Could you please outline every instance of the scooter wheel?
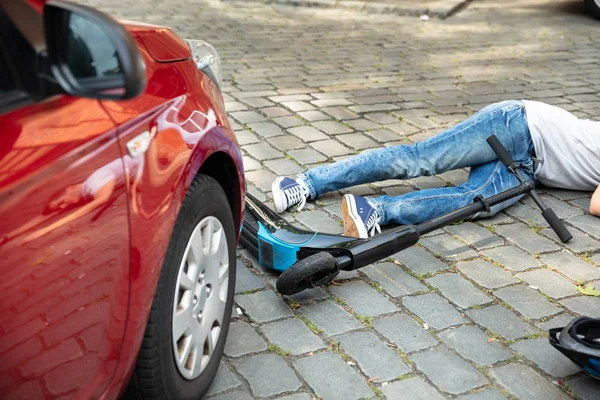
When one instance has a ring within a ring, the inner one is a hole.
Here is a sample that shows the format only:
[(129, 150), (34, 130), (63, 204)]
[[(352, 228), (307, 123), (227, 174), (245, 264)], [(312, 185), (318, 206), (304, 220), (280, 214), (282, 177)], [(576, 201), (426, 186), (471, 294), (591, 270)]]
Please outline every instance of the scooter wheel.
[(276, 283), (276, 287), (279, 292), (284, 295), (292, 295), (304, 290), (328, 283), (340, 272), (334, 256), (326, 252), (321, 252), (310, 256), (297, 262), (281, 274)]

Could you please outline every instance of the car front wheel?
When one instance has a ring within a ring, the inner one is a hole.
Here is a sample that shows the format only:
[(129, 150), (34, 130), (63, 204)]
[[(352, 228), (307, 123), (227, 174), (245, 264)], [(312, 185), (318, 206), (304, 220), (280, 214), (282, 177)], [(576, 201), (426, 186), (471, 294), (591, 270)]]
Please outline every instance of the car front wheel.
[(212, 178), (200, 175), (195, 180), (188, 191), (175, 225), (161, 272), (143, 342), (132, 378), (127, 391), (127, 397), (147, 399), (200, 399), (208, 389), (216, 373), (223, 350), (229, 326), (235, 282), (235, 239), (233, 218), (228, 200), (221, 186)]
[(600, 0), (585, 0), (585, 2), (589, 11), (591, 15), (598, 19), (600, 19)]

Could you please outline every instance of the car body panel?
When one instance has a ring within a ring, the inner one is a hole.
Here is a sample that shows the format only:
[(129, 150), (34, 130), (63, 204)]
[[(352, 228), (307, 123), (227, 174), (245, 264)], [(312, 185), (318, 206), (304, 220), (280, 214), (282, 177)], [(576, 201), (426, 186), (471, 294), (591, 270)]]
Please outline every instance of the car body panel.
[(118, 363), (126, 319), (129, 290), (129, 241), (127, 195), (124, 177), (118, 173), (123, 169), (115, 125), (98, 101), (67, 96), (56, 96), (39, 103), (34, 103), (15, 111), (0, 115), (3, 139), (0, 143), (0, 220), (3, 224), (0, 245), (0, 392), (8, 398), (54, 398), (72, 391), (80, 391), (83, 397), (101, 392), (108, 384)]
[(160, 26), (138, 23), (130, 21), (120, 21), (133, 36), (140, 39), (154, 59), (159, 62), (170, 62), (184, 60), (191, 58), (189, 47), (185, 41), (169, 28)]
[[(147, 64), (148, 85), (144, 95), (128, 101), (103, 101), (103, 106), (119, 127), (119, 142), (124, 155), (130, 208), (131, 246), (131, 300), (122, 358), (114, 383), (105, 397), (112, 398), (123, 390), (123, 383), (131, 374), (141, 343), (157, 282), (172, 230), (181, 204), (188, 188), (204, 162), (210, 155), (218, 152), (226, 154), (236, 166), (238, 181), (242, 188), (237, 194), (239, 203), (242, 207), (244, 198), (242, 157), (234, 135), (229, 127), (221, 95), (213, 82), (198, 70), (191, 60), (172, 63), (157, 63), (150, 60), (151, 54), (142, 48), (142, 54)], [(128, 144), (148, 133), (151, 140), (144, 154), (133, 157), (129, 154)], [(242, 220), (243, 207), (234, 217), (237, 222)], [(191, 86), (189, 82), (199, 82)]]
[[(125, 101), (101, 101), (61, 95), (0, 115), (3, 137), (0, 147), (0, 367), (0, 392), (3, 398), (55, 398), (62, 397), (114, 399), (121, 395), (133, 370), (144, 332), (165, 253), (178, 212), (189, 185), (211, 156), (222, 155), (233, 167), (235, 178), (225, 190), (235, 198), (231, 200), (237, 233), (242, 222), (245, 191), (242, 158), (238, 143), (228, 124), (221, 94), (213, 81), (199, 71), (191, 60), (188, 46), (169, 29), (149, 25), (127, 23), (126, 27), (138, 44), (147, 68), (147, 84), (144, 95)], [(24, 0), (41, 12), (45, 0)]]

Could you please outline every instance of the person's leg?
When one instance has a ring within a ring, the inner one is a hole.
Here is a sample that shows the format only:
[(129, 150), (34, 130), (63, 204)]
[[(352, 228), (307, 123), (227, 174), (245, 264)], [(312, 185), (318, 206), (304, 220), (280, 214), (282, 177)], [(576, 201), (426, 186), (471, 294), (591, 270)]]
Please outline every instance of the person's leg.
[(523, 101), (508, 101), (490, 105), (459, 124), (425, 141), (409, 145), (401, 145), (369, 151), (332, 164), (314, 168), (298, 176), (298, 180), (303, 182), (307, 186), (311, 198), (315, 198), (324, 193), (360, 184), (380, 181), (388, 179), (404, 179), (437, 174), (454, 169), (482, 164), (498, 159), (485, 139), (491, 135), (496, 135), (516, 161), (529, 161), (531, 154), (531, 138), (526, 119)]
[[(489, 197), (516, 186), (520, 183), (514, 175), (510, 174), (503, 164), (499, 160), (480, 165), (472, 168), (467, 183), (454, 187), (437, 188), (418, 191), (399, 196), (383, 196), (368, 199), (369, 203), (375, 206), (379, 217), (379, 224), (384, 225), (389, 223), (406, 224), (417, 224), (442, 215), (468, 205), (472, 203), (477, 196)], [(489, 217), (518, 201), (522, 195), (492, 207), (490, 213), (479, 213), (477, 217)], [(524, 172), (533, 179), (533, 164), (531, 159), (523, 164)]]

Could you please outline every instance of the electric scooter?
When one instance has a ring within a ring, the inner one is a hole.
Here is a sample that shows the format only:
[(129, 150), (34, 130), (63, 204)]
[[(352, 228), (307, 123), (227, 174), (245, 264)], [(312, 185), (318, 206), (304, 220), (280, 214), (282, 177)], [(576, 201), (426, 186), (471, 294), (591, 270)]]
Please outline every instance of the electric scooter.
[(361, 239), (304, 230), (291, 225), (270, 209), (248, 194), (246, 198), (246, 210), (240, 239), (240, 243), (254, 255), (262, 266), (282, 271), (276, 283), (277, 290), (284, 295), (291, 295), (307, 289), (327, 284), (333, 280), (341, 270), (349, 271), (363, 267), (392, 255), (416, 244), (422, 235), (458, 221), (472, 217), (481, 212), (490, 212), (491, 207), (518, 196), (529, 194), (540, 209), (545, 219), (564, 244), (573, 237), (551, 208), (546, 206), (536, 191), (534, 182), (523, 172), (519, 163), (515, 162), (496, 136), (492, 135), (486, 139), (488, 143), (509, 172), (516, 176), (520, 183), (515, 187), (487, 198), (479, 196), (469, 205), (419, 224), (399, 226), (366, 239)]

